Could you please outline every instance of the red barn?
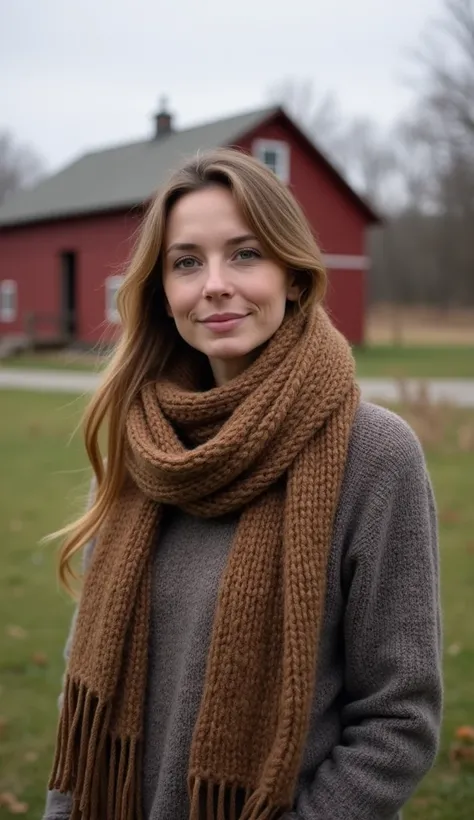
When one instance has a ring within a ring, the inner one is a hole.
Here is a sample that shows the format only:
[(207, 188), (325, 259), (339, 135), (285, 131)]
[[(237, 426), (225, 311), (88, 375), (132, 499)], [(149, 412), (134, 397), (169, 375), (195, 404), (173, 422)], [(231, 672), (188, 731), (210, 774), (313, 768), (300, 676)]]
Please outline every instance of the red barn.
[(146, 140), (89, 153), (31, 189), (11, 196), (0, 209), (0, 337), (21, 337), (87, 346), (113, 337), (116, 320), (115, 296), (123, 263), (127, 257), (145, 203), (180, 160), (198, 150), (235, 145), (261, 158), (289, 185), (306, 214), (322, 247), (329, 275), (328, 307), (336, 324), (352, 343), (362, 343), (364, 336), (365, 282), (369, 261), (365, 250), (366, 228), (380, 221), (309, 139), (280, 107), (271, 107), (181, 131), (174, 130), (170, 115), (163, 110), (157, 114), (153, 136)]

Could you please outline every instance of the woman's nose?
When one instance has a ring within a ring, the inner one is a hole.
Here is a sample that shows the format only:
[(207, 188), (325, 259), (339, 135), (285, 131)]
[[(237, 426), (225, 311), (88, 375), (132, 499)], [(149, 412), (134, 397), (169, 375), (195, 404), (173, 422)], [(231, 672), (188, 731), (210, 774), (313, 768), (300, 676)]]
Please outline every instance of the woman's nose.
[(230, 293), (232, 289), (229, 277), (226, 274), (224, 265), (220, 262), (215, 261), (208, 266), (206, 278), (203, 291), (206, 296), (224, 295)]

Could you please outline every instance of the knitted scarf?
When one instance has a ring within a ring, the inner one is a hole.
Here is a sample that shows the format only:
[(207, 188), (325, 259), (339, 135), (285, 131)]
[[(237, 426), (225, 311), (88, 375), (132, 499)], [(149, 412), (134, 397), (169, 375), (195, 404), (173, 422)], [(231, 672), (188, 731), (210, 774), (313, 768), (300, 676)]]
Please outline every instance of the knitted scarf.
[(152, 560), (164, 505), (175, 505), (196, 516), (211, 517), (241, 510), (235, 538), (221, 582), (209, 650), (203, 693), (189, 757), (189, 818), (195, 820), (274, 820), (292, 806), (307, 730), (317, 668), (318, 641), (323, 614), (328, 556), (352, 423), (359, 399), (350, 348), (319, 306), (306, 317), (291, 314), (253, 364), (241, 375), (225, 385), (203, 391), (185, 356), (175, 355), (160, 380), (144, 385), (132, 406), (127, 419), (126, 481), (96, 540), (91, 565), (85, 580), (66, 677), (56, 753), (50, 787), (73, 793), (72, 820), (140, 820), (143, 719), (147, 676)]

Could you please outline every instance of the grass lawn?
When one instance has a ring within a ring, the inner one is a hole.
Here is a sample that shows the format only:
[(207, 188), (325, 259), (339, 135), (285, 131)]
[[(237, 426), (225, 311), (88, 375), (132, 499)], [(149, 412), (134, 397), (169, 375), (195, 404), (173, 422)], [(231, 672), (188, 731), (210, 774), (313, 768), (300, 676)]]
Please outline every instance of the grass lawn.
[(358, 377), (433, 378), (474, 378), (474, 346), (447, 346), (443, 347), (433, 346), (422, 347), (412, 346), (373, 345), (365, 348), (356, 348), (354, 351), (357, 363)]
[[(359, 377), (401, 378), (405, 377), (424, 378), (474, 378), (474, 346), (408, 346), (373, 345), (354, 349)], [(61, 369), (81, 371), (97, 371), (105, 360), (93, 354), (67, 352), (53, 353), (23, 354), (0, 362), (0, 367), (46, 369)]]
[[(82, 508), (89, 482), (79, 436), (68, 442), (84, 400), (46, 394), (0, 391), (0, 446), (1, 458), (0, 533), (2, 548), (0, 563), (0, 796), (7, 791), (16, 796), (25, 817), (38, 820), (43, 810), (47, 777), (52, 759), (56, 720), (56, 704), (63, 667), (61, 653), (73, 607), (57, 589), (54, 574), (55, 546), (39, 546), (38, 540)], [(445, 658), (446, 708), (442, 748), (437, 765), (408, 808), (404, 820), (471, 820), (474, 801), (474, 769), (464, 764), (458, 768), (450, 762), (449, 753), (457, 726), (474, 725), (474, 631), (472, 627), (474, 592), (474, 506), (472, 502), (472, 477), (474, 473), (474, 413), (443, 410), (451, 415), (434, 423), (427, 409), (414, 408), (407, 415), (427, 441), (427, 452), (438, 500), (441, 530), (446, 654)], [(11, 817), (9, 809), (0, 807), (0, 818)]]
[(59, 352), (43, 353), (24, 353), (13, 356), (6, 359), (0, 360), (0, 368), (23, 369), (39, 369), (77, 371), (86, 372), (93, 372), (100, 369), (102, 360), (98, 355), (63, 351)]

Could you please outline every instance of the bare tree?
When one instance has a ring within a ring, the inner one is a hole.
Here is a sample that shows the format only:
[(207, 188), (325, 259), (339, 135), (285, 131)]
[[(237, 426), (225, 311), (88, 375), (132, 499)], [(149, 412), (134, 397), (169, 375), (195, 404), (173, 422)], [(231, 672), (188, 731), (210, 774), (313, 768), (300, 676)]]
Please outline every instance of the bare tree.
[(25, 187), (35, 182), (43, 172), (43, 162), (37, 153), (31, 148), (16, 141), (9, 131), (0, 131), (0, 205), (9, 194), (20, 188)]
[(268, 89), (268, 98), (277, 104), (282, 105), (301, 127), (310, 134), (320, 147), (334, 158), (339, 141), (342, 137), (344, 129), (344, 121), (337, 101), (333, 94), (329, 93), (319, 96), (316, 92), (312, 80), (287, 78), (276, 83)]
[(472, 227), (474, 223), (474, 0), (445, 0), (443, 18), (433, 22), (424, 41), (424, 45), (417, 54), (417, 64), (420, 70), (420, 106), (426, 123), (424, 142), (431, 155), (430, 171), (432, 204), (437, 224), (435, 239), (439, 261), (436, 288), (436, 298), (439, 303), (474, 303), (474, 245), (472, 241)]
[(382, 236), (373, 236), (372, 245), (373, 261), (371, 295), (376, 300), (429, 303), (442, 307), (458, 304), (474, 304), (474, 244), (472, 240), (472, 228), (474, 224), (474, 0), (445, 0), (441, 18), (429, 22), (422, 38), (422, 44), (412, 57), (412, 67), (416, 67), (417, 75), (411, 78), (417, 97), (412, 111), (407, 113), (396, 127), (393, 140), (403, 181), (404, 207), (394, 217)]
[(361, 194), (370, 201), (377, 210), (386, 215), (393, 214), (399, 210), (402, 199), (402, 189), (399, 158), (390, 132), (385, 132), (369, 117), (359, 117), (346, 123), (345, 131), (339, 142), (338, 149), (342, 164), (347, 172), (352, 183)]
[(432, 22), (423, 45), (416, 54), (418, 66), (421, 70), (421, 96), (424, 103), (442, 128), (442, 139), (448, 139), (459, 148), (474, 150), (474, 0), (445, 0), (443, 18)]
[(342, 171), (354, 187), (390, 219), (385, 229), (371, 236), (372, 264), (370, 291), (373, 299), (429, 303), (437, 305), (474, 304), (474, 244), (471, 239), (474, 220), (474, 0), (445, 0), (441, 19), (429, 22), (416, 55), (415, 104), (390, 132), (385, 132), (368, 118), (345, 119), (334, 97), (327, 95), (318, 100), (309, 81), (285, 81), (273, 89), (273, 97), (282, 102)]
[(331, 92), (318, 97), (310, 80), (286, 79), (274, 85), (269, 92), (269, 98), (283, 105), (339, 170), (346, 176), (353, 186), (377, 208), (384, 211), (393, 210), (400, 186), (396, 184), (397, 162), (396, 154), (391, 145), (390, 140), (372, 120), (366, 117), (357, 118), (351, 121), (344, 116), (337, 100)]

